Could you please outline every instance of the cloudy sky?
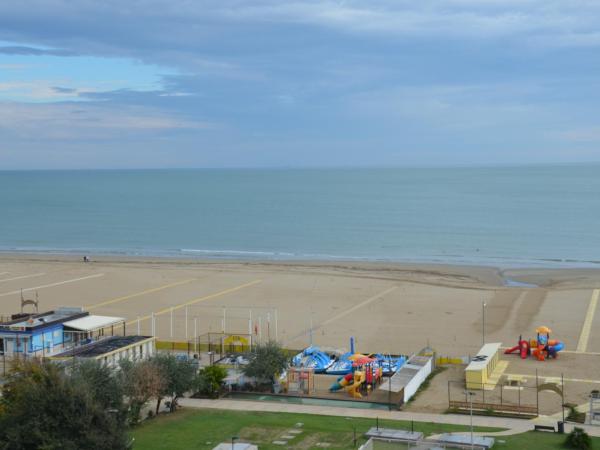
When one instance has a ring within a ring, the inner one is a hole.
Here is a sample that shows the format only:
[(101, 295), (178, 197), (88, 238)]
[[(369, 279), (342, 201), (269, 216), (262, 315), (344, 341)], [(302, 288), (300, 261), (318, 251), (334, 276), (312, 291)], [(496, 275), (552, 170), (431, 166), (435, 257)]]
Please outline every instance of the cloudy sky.
[(600, 161), (600, 5), (599, 1), (531, 0), (367, 1), (102, 0), (1, 0), (0, 5), (0, 168), (259, 167), (461, 165)]

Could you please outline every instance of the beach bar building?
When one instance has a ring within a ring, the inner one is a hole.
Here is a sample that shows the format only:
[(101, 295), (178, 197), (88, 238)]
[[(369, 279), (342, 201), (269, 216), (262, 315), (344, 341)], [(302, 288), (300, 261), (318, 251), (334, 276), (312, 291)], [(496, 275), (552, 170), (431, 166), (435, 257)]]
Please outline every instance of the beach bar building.
[(484, 389), (485, 384), (487, 384), (490, 376), (494, 370), (500, 358), (499, 351), (502, 343), (488, 343), (483, 346), (475, 357), (471, 361), (465, 370), (466, 389), (479, 390)]
[(63, 333), (65, 322), (81, 318), (90, 315), (79, 308), (60, 307), (55, 310), (46, 312), (26, 315), (16, 315), (14, 319), (0, 324), (0, 352), (5, 355), (16, 355), (20, 354), (42, 356), (60, 351), (69, 344), (72, 337)]
[(26, 314), (16, 314), (12, 319), (0, 324), (0, 354), (7, 356), (20, 356), (45, 357), (55, 355), (73, 347), (93, 342), (118, 333), (126, 334), (125, 319), (118, 317), (98, 316), (90, 314), (77, 307), (60, 307), (55, 310), (42, 313)]

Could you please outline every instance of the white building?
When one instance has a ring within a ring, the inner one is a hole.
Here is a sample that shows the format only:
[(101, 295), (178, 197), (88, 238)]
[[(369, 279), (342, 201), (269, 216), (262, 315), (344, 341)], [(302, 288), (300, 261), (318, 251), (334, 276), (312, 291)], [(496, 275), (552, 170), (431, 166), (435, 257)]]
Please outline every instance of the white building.
[(117, 367), (120, 360), (125, 359), (132, 361), (147, 359), (156, 353), (155, 341), (156, 337), (146, 336), (139, 336), (115, 336), (109, 337), (84, 345), (79, 346), (55, 356), (53, 359), (67, 359), (71, 358), (84, 359), (92, 359), (97, 360), (111, 367)]

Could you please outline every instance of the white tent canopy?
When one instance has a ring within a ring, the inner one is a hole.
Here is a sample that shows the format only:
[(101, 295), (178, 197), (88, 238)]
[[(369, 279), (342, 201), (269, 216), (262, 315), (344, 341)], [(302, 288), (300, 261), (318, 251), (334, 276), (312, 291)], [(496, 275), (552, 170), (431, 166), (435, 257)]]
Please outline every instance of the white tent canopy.
[(125, 319), (120, 317), (103, 316), (97, 315), (89, 315), (84, 317), (63, 323), (64, 326), (70, 328), (77, 330), (84, 331), (92, 331), (104, 328), (109, 326), (114, 325), (121, 323), (125, 321)]

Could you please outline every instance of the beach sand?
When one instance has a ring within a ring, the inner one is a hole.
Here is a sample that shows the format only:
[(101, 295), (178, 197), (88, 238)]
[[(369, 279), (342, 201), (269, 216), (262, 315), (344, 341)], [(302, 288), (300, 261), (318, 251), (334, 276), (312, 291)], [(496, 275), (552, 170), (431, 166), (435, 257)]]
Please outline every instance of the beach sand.
[[(47, 310), (62, 306), (82, 306), (97, 314), (122, 316), (131, 321), (157, 312), (157, 334), (165, 339), (185, 340), (185, 303), (188, 311), (188, 340), (192, 335), (193, 318), (197, 318), (197, 332), (221, 331), (224, 306), (227, 331), (243, 333), (248, 331), (248, 320), (252, 309), (254, 328), (260, 320), (263, 339), (276, 337), (288, 347), (301, 348), (308, 345), (312, 321), (312, 339), (315, 344), (338, 348), (348, 347), (349, 336), (355, 336), (358, 350), (400, 353), (411, 353), (428, 344), (444, 354), (473, 354), (482, 343), (482, 302), (486, 303), (486, 340), (502, 342), (506, 345), (515, 345), (519, 335), (530, 336), (538, 325), (546, 325), (554, 329), (556, 338), (564, 341), (567, 349), (576, 349), (593, 290), (600, 285), (600, 271), (588, 269), (526, 269), (503, 271), (488, 267), (330, 262), (232, 262), (156, 259), (92, 258), (92, 262), (84, 263), (78, 258), (65, 256), (1, 255), (0, 261), (0, 315), (18, 312), (21, 287), (26, 290), (25, 297), (32, 297), (38, 292), (41, 310)], [(600, 317), (594, 317), (586, 351), (600, 351)], [(520, 282), (537, 284), (536, 288), (508, 287), (504, 285), (507, 277)], [(141, 320), (142, 333), (150, 332), (150, 320)], [(170, 324), (170, 307), (174, 307), (172, 336)]]
[[(63, 306), (82, 306), (92, 313), (127, 318), (130, 332), (136, 333), (138, 316), (141, 334), (151, 334), (150, 313), (156, 314), (156, 333), (160, 339), (182, 341), (193, 339), (195, 325), (197, 334), (221, 331), (223, 324), (229, 333), (258, 333), (263, 341), (275, 338), (287, 348), (302, 349), (312, 342), (325, 348), (346, 350), (351, 336), (355, 338), (357, 351), (399, 354), (411, 354), (428, 345), (441, 355), (456, 356), (476, 355), (483, 341), (482, 305), (485, 301), (485, 342), (500, 342), (507, 347), (517, 344), (519, 336), (534, 338), (536, 326), (545, 325), (553, 329), (553, 338), (564, 341), (566, 350), (557, 360), (540, 363), (531, 359), (522, 361), (515, 355), (505, 356), (510, 362), (507, 372), (532, 376), (537, 369), (541, 376), (588, 380), (569, 382), (576, 401), (584, 402), (591, 389), (600, 387), (600, 308), (589, 308), (594, 289), (600, 286), (600, 271), (589, 269), (514, 269), (503, 271), (489, 267), (343, 262), (244, 262), (95, 257), (87, 264), (77, 257), (42, 255), (0, 255), (0, 314), (5, 316), (19, 311), (20, 288), (27, 299), (39, 294), (40, 311)], [(443, 383), (431, 390), (441, 403), (447, 389)], [(506, 279), (536, 285), (532, 287), (506, 287)], [(428, 399), (421, 409), (428, 409)]]

